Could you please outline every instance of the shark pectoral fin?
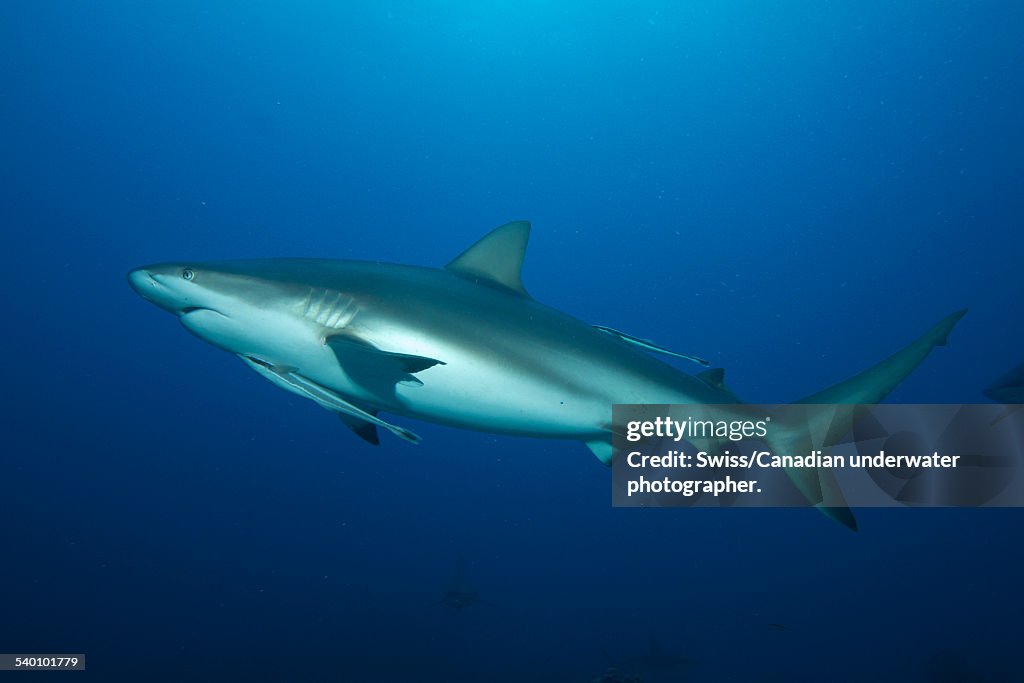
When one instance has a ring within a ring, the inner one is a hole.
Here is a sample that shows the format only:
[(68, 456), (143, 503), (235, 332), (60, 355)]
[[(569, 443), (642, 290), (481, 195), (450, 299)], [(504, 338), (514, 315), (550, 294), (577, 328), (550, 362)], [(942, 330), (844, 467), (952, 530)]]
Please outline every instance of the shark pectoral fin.
[(594, 440), (586, 441), (585, 444), (604, 465), (609, 467), (613, 464), (614, 456), (614, 450), (610, 439), (599, 438)]
[(338, 418), (358, 436), (365, 441), (373, 445), (379, 445), (380, 441), (376, 425), (360, 418), (349, 414), (337, 412)]
[(445, 266), (445, 269), (475, 282), (502, 289), (524, 297), (529, 297), (521, 281), (521, 271), (530, 232), (530, 224), (526, 221), (514, 221), (498, 227), (486, 235)]
[(633, 336), (615, 329), (609, 327), (598, 325), (592, 325), (596, 329), (610, 335), (626, 343), (651, 352), (683, 359), (696, 363), (705, 367), (710, 366), (710, 361), (693, 355), (676, 352), (656, 344), (652, 341)]
[(356, 337), (342, 334), (325, 337), (325, 343), (334, 353), (342, 367), (358, 381), (361, 374), (365, 377), (374, 376), (382, 383), (391, 385), (402, 382), (418, 385), (422, 385), (422, 381), (412, 375), (437, 365), (445, 365), (443, 361), (423, 356), (385, 351), (375, 347)]

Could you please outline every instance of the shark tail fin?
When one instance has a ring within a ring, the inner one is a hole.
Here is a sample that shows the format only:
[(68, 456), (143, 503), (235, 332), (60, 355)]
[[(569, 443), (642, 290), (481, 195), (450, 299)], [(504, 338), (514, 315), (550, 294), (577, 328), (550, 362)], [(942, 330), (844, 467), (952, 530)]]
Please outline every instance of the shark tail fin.
[[(966, 309), (949, 315), (912, 343), (881, 362), (846, 380), (796, 402), (800, 404), (837, 404), (847, 407), (816, 411), (809, 411), (810, 421), (802, 420), (774, 427), (768, 439), (773, 452), (785, 454), (805, 454), (817, 447), (833, 445), (837, 439), (845, 436), (863, 413), (856, 407), (880, 402), (927, 357), (936, 346), (945, 346), (949, 334), (956, 324), (967, 313)], [(856, 520), (848, 506), (832, 470), (827, 468), (788, 468), (786, 473), (803, 495), (826, 515), (853, 530), (857, 529)], [(819, 434), (820, 443), (813, 443), (812, 434)]]
[(871, 404), (880, 402), (887, 395), (921, 363), (934, 347), (946, 345), (948, 335), (960, 319), (968, 312), (964, 309), (947, 316), (914, 342), (867, 370), (820, 392), (804, 398), (796, 403), (821, 404), (832, 403)]

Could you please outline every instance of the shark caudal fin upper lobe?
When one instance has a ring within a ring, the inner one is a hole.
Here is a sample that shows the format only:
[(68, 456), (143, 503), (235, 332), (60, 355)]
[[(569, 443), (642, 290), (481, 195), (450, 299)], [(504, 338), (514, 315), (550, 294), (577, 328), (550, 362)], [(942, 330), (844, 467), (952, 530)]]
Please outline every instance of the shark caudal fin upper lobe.
[[(828, 438), (845, 436), (858, 416), (855, 406), (880, 402), (928, 356), (933, 348), (946, 345), (948, 335), (957, 323), (967, 313), (966, 309), (949, 315), (912, 343), (874, 366), (829, 388), (797, 401), (796, 404), (834, 404), (849, 405), (848, 409), (835, 409), (809, 412), (809, 422), (803, 418), (798, 424), (784, 425), (774, 431), (768, 441), (777, 453), (806, 455), (814, 448), (831, 445)], [(804, 496), (828, 516), (856, 531), (856, 521), (839, 487), (833, 471), (823, 468), (788, 468), (787, 474)]]
[(796, 402), (814, 404), (839, 403), (871, 404), (879, 402), (885, 397), (923, 361), (933, 348), (946, 345), (948, 335), (960, 319), (968, 312), (964, 309), (948, 316), (911, 344), (867, 370), (846, 380)]

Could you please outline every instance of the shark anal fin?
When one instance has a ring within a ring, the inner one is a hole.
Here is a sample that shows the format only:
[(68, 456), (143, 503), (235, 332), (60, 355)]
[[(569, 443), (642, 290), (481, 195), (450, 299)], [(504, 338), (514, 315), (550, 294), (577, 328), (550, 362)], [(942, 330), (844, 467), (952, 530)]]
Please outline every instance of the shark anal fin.
[(599, 438), (585, 442), (587, 446), (604, 465), (610, 467), (613, 463), (615, 453), (610, 438)]
[(710, 361), (693, 355), (676, 352), (654, 343), (654, 342), (631, 335), (609, 327), (598, 325), (592, 325), (595, 329), (614, 337), (626, 343), (651, 352), (683, 359), (696, 363), (705, 367), (710, 366)]
[(486, 235), (445, 266), (446, 269), (472, 281), (501, 289), (525, 297), (529, 297), (521, 281), (521, 272), (530, 231), (530, 224), (526, 221), (514, 221), (498, 227)]

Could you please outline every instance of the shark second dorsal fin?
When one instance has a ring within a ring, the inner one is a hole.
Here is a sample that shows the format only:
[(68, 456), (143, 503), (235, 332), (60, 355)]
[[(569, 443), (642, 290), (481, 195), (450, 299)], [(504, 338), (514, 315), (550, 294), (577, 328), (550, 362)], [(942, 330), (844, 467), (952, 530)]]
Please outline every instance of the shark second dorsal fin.
[(720, 368), (714, 368), (698, 373), (696, 377), (712, 388), (720, 390), (727, 390), (724, 381), (724, 369)]
[(479, 283), (497, 287), (525, 297), (529, 297), (521, 282), (521, 271), (530, 232), (530, 224), (526, 221), (514, 221), (498, 227), (486, 235), (445, 266), (447, 270)]

